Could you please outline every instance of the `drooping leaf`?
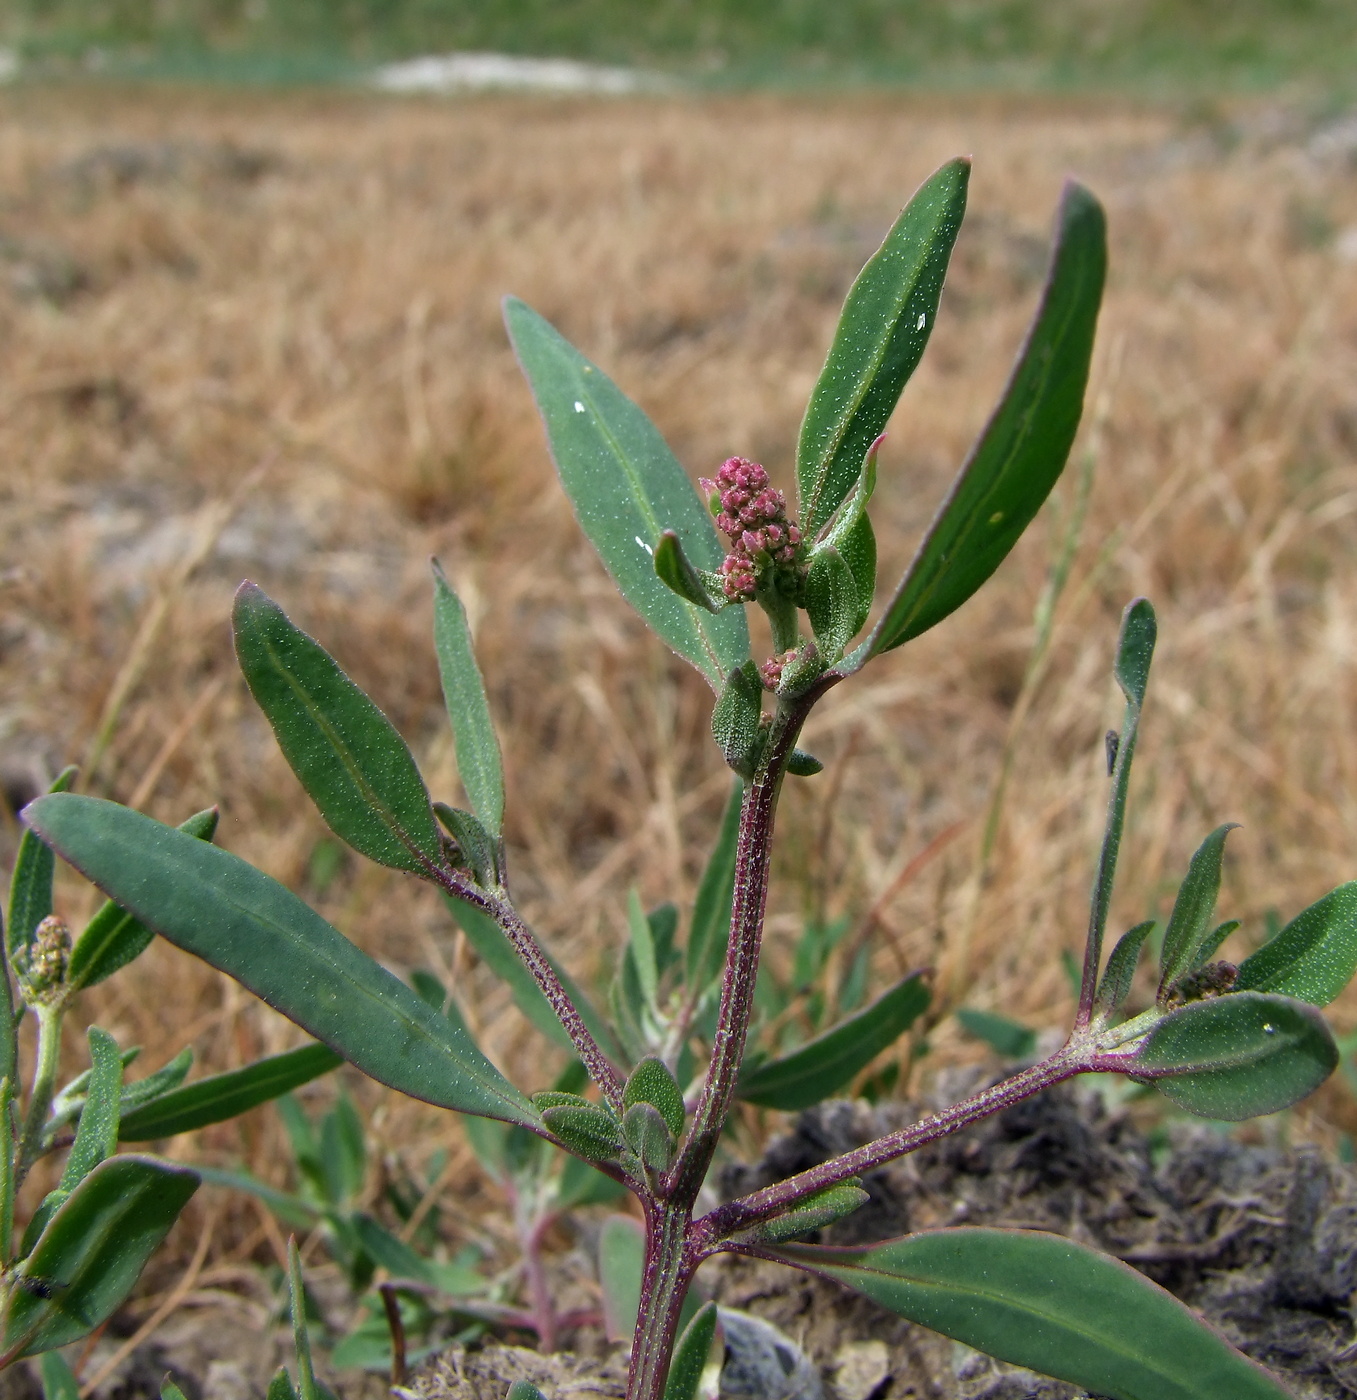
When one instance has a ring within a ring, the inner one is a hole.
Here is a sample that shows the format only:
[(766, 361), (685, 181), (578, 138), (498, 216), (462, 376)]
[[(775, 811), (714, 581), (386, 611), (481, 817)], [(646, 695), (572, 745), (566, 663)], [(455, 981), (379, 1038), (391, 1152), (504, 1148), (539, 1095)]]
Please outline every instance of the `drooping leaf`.
[(945, 165), (920, 187), (849, 291), (826, 363), (811, 395), (799, 437), (797, 455), (800, 519), (807, 538), (814, 538), (852, 488), (870, 444), (881, 434), (924, 350), (932, 330), (950, 254), (964, 214), (971, 162), (960, 158)]
[(542, 416), (556, 468), (582, 528), (625, 597), (660, 638), (702, 672), (715, 691), (728, 673), (749, 658), (749, 639), (743, 608), (726, 608), (715, 615), (682, 600), (655, 573), (652, 554), (663, 530), (674, 530), (689, 561), (698, 569), (717, 571), (725, 555), (709, 512), (663, 439), (643, 412), (539, 315), (517, 299), (505, 301), (505, 319), (513, 346)]
[(681, 1335), (675, 1347), (664, 1389), (663, 1400), (697, 1400), (700, 1385), (716, 1336), (718, 1313), (717, 1304), (708, 1302), (701, 1307)]
[(731, 602), (716, 584), (720, 575), (708, 573), (705, 578), (690, 562), (676, 533), (671, 530), (664, 530), (654, 549), (653, 563), (656, 574), (665, 585), (680, 598), (703, 610), (714, 613), (719, 612)]
[(1118, 940), (1103, 972), (1096, 996), (1096, 1009), (1104, 1016), (1112, 1015), (1123, 1003), (1130, 992), (1135, 973), (1144, 944), (1156, 925), (1157, 920), (1146, 920), (1129, 930)]
[(92, 1025), (87, 1032), (91, 1061), (89, 1088), (74, 1140), (65, 1165), (58, 1189), (69, 1192), (101, 1162), (113, 1154), (117, 1146), (122, 1079), (122, 1061), (114, 1037)]
[[(67, 985), (75, 990), (95, 985), (133, 961), (152, 941), (154, 934), (111, 900), (107, 901), (74, 940), (67, 972)], [(214, 807), (197, 813), (180, 825), (179, 830), (200, 840), (212, 842), (218, 822), (218, 809)]]
[(465, 611), (437, 560), (434, 560), (434, 636), (443, 691), (454, 738), (459, 776), (475, 814), (497, 842), (502, 834), (504, 791), (501, 755), (480, 670), (476, 661)]
[(1237, 989), (1270, 992), (1297, 998), (1317, 1006), (1326, 1006), (1344, 989), (1357, 969), (1357, 880), (1340, 886), (1298, 914), (1290, 923), (1240, 965)]
[(1290, 1400), (1285, 1389), (1170, 1294), (1124, 1264), (1064, 1237), (1032, 1231), (956, 1227), (919, 1233), (875, 1248), (850, 1250), (788, 1245), (779, 1253), (786, 1261), (833, 1278), (907, 1319), (998, 1358), (1071, 1383), (1110, 1400)]
[(1231, 830), (1236, 829), (1238, 823), (1227, 823), (1219, 827), (1205, 840), (1192, 857), (1187, 874), (1179, 890), (1166, 931), (1161, 952), (1161, 977), (1159, 996), (1161, 1004), (1174, 984), (1195, 966), (1197, 953), (1209, 934), (1211, 917), (1219, 894), (1225, 840)]
[(384, 865), (422, 875), (444, 866), (442, 845), (426, 789), (407, 746), (378, 707), (347, 677), (324, 648), (293, 625), (280, 608), (257, 586), (244, 582), (236, 593), (233, 615), (237, 658), (252, 693), (264, 712), (291, 767), (335, 834), (361, 853)]
[(966, 1032), (985, 1043), (998, 1054), (1008, 1059), (1019, 1060), (1032, 1054), (1036, 1046), (1036, 1033), (1032, 1029), (1004, 1016), (979, 1009), (962, 1007), (957, 1010), (956, 1017)]
[(605, 1220), (599, 1235), (599, 1277), (602, 1290), (606, 1336), (612, 1341), (629, 1341), (635, 1329), (640, 1302), (645, 1244), (643, 1229), (638, 1222), (627, 1216), (611, 1215)]
[(4, 1333), (5, 1349), (22, 1344), (22, 1356), (60, 1348), (86, 1335), (108, 1318), (129, 1292), (146, 1264), (199, 1184), (198, 1173), (146, 1157), (124, 1155), (106, 1159), (85, 1176), (51, 1217), (31, 1253), (22, 1263), (20, 1277), (33, 1282), (14, 1291)]
[(1066, 185), (1057, 216), (1055, 248), (1041, 304), (999, 405), (971, 451), (884, 616), (857, 655), (872, 656), (891, 649), (923, 633), (961, 606), (994, 572), (1032, 520), (1063, 470), (1081, 415), (1106, 264), (1105, 218), (1101, 206), (1087, 190), (1072, 182)]
[(1161, 1093), (1188, 1111), (1206, 1117), (1235, 1121), (1280, 1111), (1303, 1099), (1326, 1079), (1339, 1062), (1338, 1048), (1322, 1015), (1310, 1004), (1273, 993), (1239, 992), (1189, 1004), (1169, 1014), (1153, 1029), (1135, 1058), (1133, 1073), (1151, 1078)]
[(162, 936), (228, 974), (379, 1082), (437, 1105), (532, 1126), (540, 1121), (526, 1098), (509, 1084), (466, 1036), (280, 884), (237, 857), (111, 802), (61, 793), (39, 799), (25, 809), (24, 820), (105, 893)]
[(204, 1078), (151, 1099), (123, 1117), (118, 1134), (125, 1141), (146, 1141), (165, 1138), (232, 1118), (305, 1084), (343, 1063), (342, 1057), (326, 1045), (312, 1044), (253, 1062), (241, 1068)]
[(738, 777), (733, 783), (714, 846), (706, 864), (696, 893), (686, 952), (686, 977), (690, 995), (698, 996), (719, 976), (727, 949), (735, 876), (738, 832), (744, 787)]
[[(4, 930), (5, 949), (11, 963), (29, 946), (39, 923), (53, 912), (54, 855), (31, 830), (21, 835), (12, 874)], [(72, 766), (62, 770), (48, 791), (54, 793), (67, 791), (79, 770)]]
[(924, 974), (916, 973), (900, 981), (869, 1006), (786, 1056), (763, 1063), (741, 1075), (736, 1088), (737, 1097), (764, 1107), (793, 1111), (812, 1106), (844, 1086), (878, 1054), (890, 1046), (928, 1006), (931, 995)]

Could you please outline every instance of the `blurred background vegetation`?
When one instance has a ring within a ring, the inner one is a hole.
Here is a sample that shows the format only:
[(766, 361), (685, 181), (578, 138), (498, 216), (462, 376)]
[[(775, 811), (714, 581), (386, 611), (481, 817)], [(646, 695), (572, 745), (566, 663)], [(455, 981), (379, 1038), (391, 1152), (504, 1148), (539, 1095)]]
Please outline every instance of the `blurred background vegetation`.
[(642, 6), (624, 0), (105, 0), (8, 0), (0, 17), (0, 41), (40, 68), (91, 64), (112, 75), (252, 82), (343, 81), (377, 62), (458, 48), (645, 65), (717, 88), (842, 89), (863, 86), (1068, 92), (1116, 91), (1139, 96), (1300, 90), (1311, 96), (1343, 98), (1357, 86), (1357, 21), (1352, 0), (1016, 0), (657, 0)]

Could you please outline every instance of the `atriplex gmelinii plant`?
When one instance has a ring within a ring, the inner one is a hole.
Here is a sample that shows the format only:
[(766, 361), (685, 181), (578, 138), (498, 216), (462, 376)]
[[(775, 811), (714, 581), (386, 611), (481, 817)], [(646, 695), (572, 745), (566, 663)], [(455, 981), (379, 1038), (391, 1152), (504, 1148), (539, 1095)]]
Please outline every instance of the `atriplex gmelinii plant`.
[[(875, 593), (875, 546), (869, 515), (880, 435), (928, 340), (965, 202), (969, 164), (958, 159), (925, 182), (854, 284), (800, 430), (796, 523), (760, 465), (732, 457), (699, 495), (642, 411), (525, 304), (507, 302), (507, 328), (540, 408), (561, 480), (583, 527), (621, 591), (658, 635), (704, 675), (716, 693), (712, 732), (741, 785), (727, 836), (708, 870), (682, 954), (672, 921), (632, 909), (631, 940), (606, 1019), (566, 979), (513, 906), (505, 863), (500, 755), (462, 608), (441, 572), (435, 572), (435, 639), (469, 813), (432, 801), (402, 739), (329, 657), (251, 583), (236, 594), (235, 633), (240, 664), (292, 767), (336, 834), (365, 855), (438, 886), (493, 965), (496, 956), (573, 1049), (599, 1092), (520, 1093), (484, 1058), (459, 1018), (434, 1010), (283, 887), (236, 857), (114, 804), (65, 793), (38, 798), (24, 813), (28, 827), (151, 929), (222, 969), (377, 1080), (423, 1100), (525, 1130), (593, 1164), (638, 1197), (647, 1227), (641, 1295), (631, 1354), (629, 1400), (692, 1400), (714, 1320), (705, 1308), (678, 1338), (681, 1309), (698, 1264), (720, 1250), (776, 1260), (836, 1279), (906, 1317), (982, 1350), (1120, 1400), (1277, 1400), (1286, 1390), (1163, 1291), (1121, 1264), (1052, 1234), (954, 1227), (852, 1251), (792, 1243), (864, 1201), (856, 1177), (1074, 1075), (1114, 1070), (1154, 1084), (1186, 1110), (1228, 1120), (1277, 1111), (1310, 1093), (1334, 1068), (1338, 1051), (1320, 1012), (1357, 968), (1357, 884), (1329, 893), (1238, 966), (1211, 960), (1235, 924), (1212, 924), (1227, 826), (1211, 834), (1193, 858), (1164, 935), (1156, 1003), (1128, 1020), (1119, 1014), (1151, 926), (1132, 928), (1102, 965), (1103, 942), (1138, 725), (1155, 639), (1155, 614), (1144, 599), (1126, 609), (1114, 669), (1127, 706), (1112, 763), (1108, 819), (1095, 879), (1077, 1017), (1061, 1049), (972, 1097), (845, 1155), (693, 1218), (698, 1196), (735, 1098), (789, 1107), (834, 1090), (904, 1028), (927, 1000), (919, 985), (898, 988), (786, 1060), (746, 1067), (775, 812), (783, 779), (820, 766), (795, 745), (810, 710), (831, 688), (948, 617), (988, 579), (1029, 524), (1063, 470), (1081, 413), (1106, 262), (1104, 213), (1092, 194), (1070, 183), (1059, 206), (1050, 275), (1009, 383), (898, 587), (859, 646)], [(769, 616), (776, 655), (754, 663), (743, 608), (752, 600)]]

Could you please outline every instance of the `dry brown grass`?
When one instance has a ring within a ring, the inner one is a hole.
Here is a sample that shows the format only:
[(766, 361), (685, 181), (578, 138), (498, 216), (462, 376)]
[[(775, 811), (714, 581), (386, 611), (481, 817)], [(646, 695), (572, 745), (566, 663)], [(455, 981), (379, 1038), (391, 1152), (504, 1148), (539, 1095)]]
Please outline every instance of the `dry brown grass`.
[[(252, 576), (336, 653), (406, 734), (442, 796), (456, 794), (433, 657), (425, 557), (438, 552), (469, 602), (507, 753), (510, 855), (523, 902), (550, 944), (586, 978), (607, 968), (629, 882), (651, 899), (688, 896), (725, 789), (701, 682), (646, 637), (579, 538), (499, 323), (498, 298), (511, 290), (552, 318), (650, 411), (694, 476), (733, 452), (761, 458), (787, 485), (796, 427), (848, 282), (907, 194), (946, 157), (975, 153), (971, 206), (930, 350), (894, 421), (875, 509), (886, 585), (897, 575), (1002, 380), (1034, 301), (1050, 211), (1069, 171), (1106, 200), (1114, 246), (1092, 395), (1102, 404), (1092, 508), (1045, 675), (1017, 738), (1009, 801), (988, 882), (971, 903), (976, 837), (1014, 710), (1054, 531), (1048, 511), (987, 590), (942, 628), (829, 697), (806, 736), (830, 772), (790, 789), (782, 817), (771, 956), (778, 957), (809, 907), (862, 916), (909, 862), (957, 822), (966, 827), (880, 907), (879, 971), (939, 961), (972, 1001), (1054, 1028), (1072, 1007), (1057, 951), (1078, 948), (1105, 790), (1101, 734), (1120, 717), (1108, 666), (1120, 607), (1137, 592), (1154, 599), (1162, 625), (1114, 923), (1162, 912), (1195, 844), (1217, 821), (1236, 819), (1222, 904), (1256, 940), (1267, 908), (1289, 915), (1357, 866), (1357, 572), (1357, 273), (1323, 231), (1357, 224), (1357, 181), (1288, 138), (1219, 141), (1162, 113), (1044, 105), (884, 102), (434, 103), (29, 90), (4, 95), (0, 131), (0, 232), (14, 293), (0, 295), (0, 489), (4, 496), (0, 733), (9, 785), (87, 751), (121, 675), (127, 694), (90, 787), (171, 820), (220, 801), (222, 842), (302, 890), (322, 828), (234, 672), (226, 622), (233, 583)], [(293, 1029), (175, 950), (157, 946), (85, 1008), (153, 1066), (189, 1038), (217, 1069), (294, 1042)], [(354, 858), (316, 899), (326, 916), (394, 966), (456, 970), (493, 1055), (540, 1086), (540, 1045), (452, 938), (431, 894)], [(457, 1135), (439, 1114), (369, 1092), (384, 1150), (420, 1158)], [(279, 1170), (273, 1120), (258, 1115), (172, 1148)], [(264, 1240), (253, 1209), (235, 1202), (222, 1218), (216, 1265)], [(1296, 1116), (1295, 1131), (1327, 1137), (1357, 1117), (1337, 1088)], [(945, 1023), (934, 1035), (936, 1063), (974, 1055)], [(78, 915), (91, 898), (72, 880), (60, 897)], [(824, 849), (826, 790), (841, 793)], [(153, 613), (143, 665), (127, 661)], [(181, 1234), (190, 1254), (202, 1214)]]

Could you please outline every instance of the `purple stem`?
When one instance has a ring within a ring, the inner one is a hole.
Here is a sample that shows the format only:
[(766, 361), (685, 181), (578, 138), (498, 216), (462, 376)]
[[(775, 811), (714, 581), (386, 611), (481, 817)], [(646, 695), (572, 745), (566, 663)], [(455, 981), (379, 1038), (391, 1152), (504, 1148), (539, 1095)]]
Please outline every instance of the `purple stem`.
[(1056, 1055), (942, 1111), (848, 1153), (713, 1210), (693, 1224), (693, 1243), (704, 1255), (722, 1248), (722, 1242), (729, 1236), (785, 1211), (812, 1194), (878, 1167), (1006, 1109), (1066, 1079), (1085, 1072), (1126, 1072), (1134, 1057), (1125, 1054), (1081, 1053), (1068, 1045)]

